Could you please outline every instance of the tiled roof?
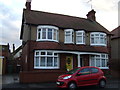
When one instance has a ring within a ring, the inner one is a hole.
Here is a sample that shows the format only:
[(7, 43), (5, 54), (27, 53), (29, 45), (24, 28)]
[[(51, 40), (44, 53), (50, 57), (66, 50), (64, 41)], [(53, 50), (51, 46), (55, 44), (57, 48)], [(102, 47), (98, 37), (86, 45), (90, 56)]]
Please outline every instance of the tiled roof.
[[(76, 30), (77, 29), (83, 29), (90, 32), (93, 31), (100, 32), (104, 32), (108, 34), (110, 34), (110, 32), (105, 28), (97, 22), (96, 21), (92, 21), (88, 19), (78, 17), (65, 15), (58, 14), (45, 12), (40, 11), (28, 10), (24, 9), (23, 12), (23, 19), (22, 23), (23, 25), (25, 21), (26, 24), (39, 25), (51, 25), (56, 26), (60, 28), (71, 28)], [(23, 26), (22, 24), (21, 32), (21, 36), (20, 38), (22, 39), (23, 30)]]
[(93, 52), (104, 53), (108, 53), (109, 52), (107, 47), (94, 46), (82, 45), (68, 44), (61, 43), (51, 42), (39, 42), (33, 43), (36, 41), (29, 41), (30, 45), (30, 48), (34, 50), (38, 50), (36, 49), (41, 50), (58, 50), (69, 51), (73, 51), (88, 52)]
[(116, 38), (120, 38), (120, 26), (117, 27), (117, 28), (112, 31), (111, 30), (112, 38), (111, 36), (112, 39)]

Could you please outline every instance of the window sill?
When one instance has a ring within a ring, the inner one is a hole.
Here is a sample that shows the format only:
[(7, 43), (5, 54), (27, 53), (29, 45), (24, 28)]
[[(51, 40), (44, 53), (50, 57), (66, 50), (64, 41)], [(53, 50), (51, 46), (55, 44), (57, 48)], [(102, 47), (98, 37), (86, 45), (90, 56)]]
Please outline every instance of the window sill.
[(108, 46), (105, 44), (89, 44), (92, 46)]
[(34, 67), (34, 69), (59, 69), (59, 67)]
[(55, 42), (59, 42), (56, 40), (52, 40), (46, 39), (44, 40), (36, 40), (37, 42), (44, 41), (48, 41)]
[(85, 45), (85, 43), (76, 43), (76, 45)]
[(74, 42), (64, 42), (64, 44), (74, 44)]

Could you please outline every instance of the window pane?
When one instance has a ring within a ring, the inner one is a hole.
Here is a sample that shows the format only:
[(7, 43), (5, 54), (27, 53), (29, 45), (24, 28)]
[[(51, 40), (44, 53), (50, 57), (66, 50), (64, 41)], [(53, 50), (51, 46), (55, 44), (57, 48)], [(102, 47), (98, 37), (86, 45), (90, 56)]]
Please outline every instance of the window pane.
[(45, 57), (41, 57), (40, 64), (40, 66), (45, 66)]
[(94, 39), (94, 43), (97, 44), (99, 44), (99, 37), (95, 37)]
[(50, 52), (47, 52), (47, 55), (52, 55), (54, 53)]
[(88, 68), (86, 68), (82, 70), (78, 73), (82, 73), (80, 74), (84, 75), (90, 74), (90, 69)]
[(49, 67), (53, 66), (53, 57), (47, 57), (47, 66)]
[(91, 66), (95, 66), (95, 57), (93, 56), (91, 56)]
[(41, 55), (45, 55), (45, 52), (41, 52)]
[(105, 60), (106, 59), (102, 59), (102, 67), (106, 67), (105, 63), (106, 65)]
[(36, 55), (39, 55), (39, 52), (36, 52)]
[(96, 67), (101, 67), (100, 64), (100, 59), (96, 59)]
[(91, 68), (91, 72), (93, 73), (97, 73), (98, 71), (99, 70), (95, 68)]
[(91, 41), (91, 43), (95, 44), (94, 43), (94, 38), (92, 36)]
[(42, 31), (42, 39), (46, 39), (46, 28), (43, 28)]
[(55, 67), (58, 66), (57, 57), (55, 57), (54, 60), (54, 65)]
[(48, 29), (48, 39), (52, 39), (52, 29)]
[(65, 35), (66, 33), (66, 37), (68, 35), (69, 36), (70, 35), (70, 31), (66, 31)]
[(83, 41), (82, 40), (82, 36), (77, 36), (77, 43), (82, 43)]
[(55, 53), (54, 52), (54, 56), (57, 56), (59, 54)]
[(71, 42), (71, 36), (68, 36), (67, 34), (66, 38), (66, 42)]
[(35, 60), (35, 66), (38, 67), (39, 67), (39, 57), (36, 57)]
[(58, 30), (54, 29), (54, 40), (57, 40), (57, 31)]
[(41, 35), (40, 36), (41, 32), (39, 30), (38, 35), (38, 39), (40, 39)]

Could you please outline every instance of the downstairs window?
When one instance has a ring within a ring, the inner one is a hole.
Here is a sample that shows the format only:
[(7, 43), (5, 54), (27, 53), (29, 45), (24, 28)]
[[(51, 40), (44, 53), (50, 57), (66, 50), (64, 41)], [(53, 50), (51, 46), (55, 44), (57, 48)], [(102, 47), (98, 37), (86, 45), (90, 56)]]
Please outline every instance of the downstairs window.
[(35, 51), (34, 62), (34, 68), (37, 69), (37, 68), (40, 69), (55, 69), (59, 68), (59, 57), (58, 53), (54, 53), (53, 51), (45, 51), (37, 50)]

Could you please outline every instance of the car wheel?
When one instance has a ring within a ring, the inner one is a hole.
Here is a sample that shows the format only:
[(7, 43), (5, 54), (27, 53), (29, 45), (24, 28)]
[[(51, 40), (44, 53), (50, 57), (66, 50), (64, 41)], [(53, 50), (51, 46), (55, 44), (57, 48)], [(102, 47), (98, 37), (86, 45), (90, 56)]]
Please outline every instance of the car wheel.
[(100, 88), (104, 88), (106, 85), (106, 81), (104, 80), (100, 80), (99, 85)]
[(76, 83), (72, 82), (68, 85), (68, 88), (73, 89), (77, 88), (77, 87)]

